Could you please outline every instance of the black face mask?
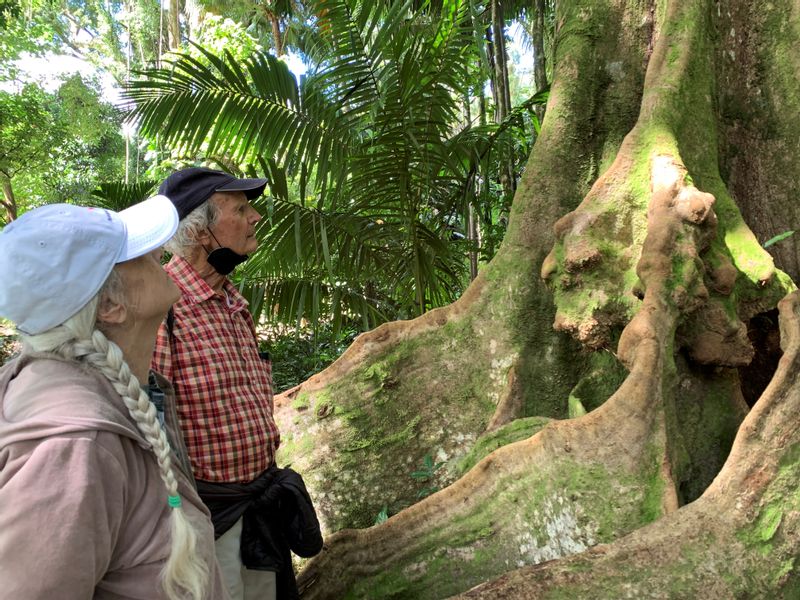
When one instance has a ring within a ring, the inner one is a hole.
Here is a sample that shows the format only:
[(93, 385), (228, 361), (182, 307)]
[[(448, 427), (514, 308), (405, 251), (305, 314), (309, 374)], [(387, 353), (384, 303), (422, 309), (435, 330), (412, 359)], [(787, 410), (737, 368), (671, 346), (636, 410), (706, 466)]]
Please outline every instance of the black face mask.
[(247, 260), (248, 255), (241, 255), (226, 247), (222, 247), (212, 232), (208, 231), (220, 247), (217, 248), (208, 253), (207, 261), (220, 275), (227, 275), (235, 269), (235, 267)]

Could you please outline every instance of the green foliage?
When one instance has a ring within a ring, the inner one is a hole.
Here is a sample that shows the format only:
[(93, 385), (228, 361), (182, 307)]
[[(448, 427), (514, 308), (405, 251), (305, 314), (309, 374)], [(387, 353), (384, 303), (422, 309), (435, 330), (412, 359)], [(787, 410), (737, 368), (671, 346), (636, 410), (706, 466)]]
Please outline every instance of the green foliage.
[[(46, 53), (67, 54), (80, 57), (112, 74), (120, 81), (125, 77), (126, 60), (123, 41), (127, 11), (123, 10), (123, 6), (140, 7), (136, 4), (123, 3), (118, 0), (107, 1), (91, 0), (66, 0), (59, 2), (48, 0), (19, 0), (19, 9), (0, 22), (0, 50), (5, 60), (13, 60), (25, 54), (45, 55)], [(139, 37), (142, 30), (131, 32), (134, 38)], [(135, 62), (138, 56), (133, 54), (131, 59)]]
[(21, 12), (21, 8), (19, 2), (15, 0), (0, 0), (0, 28), (7, 28), (12, 21), (20, 16)]
[(254, 39), (258, 47), (267, 48), (275, 48), (275, 42), (273, 35), (273, 18), (277, 24), (282, 34), (284, 43), (296, 44), (298, 36), (306, 30), (310, 15), (306, 14), (306, 8), (303, 3), (292, 0), (267, 0), (263, 2), (254, 2), (250, 0), (199, 0), (198, 4), (206, 11), (205, 19), (219, 15), (224, 15), (226, 19), (235, 23), (244, 30)]
[(287, 328), (283, 330), (274, 330), (269, 333), (267, 340), (261, 343), (261, 349), (269, 352), (272, 362), (272, 373), (276, 394), (297, 385), (328, 366), (350, 345), (359, 331), (351, 326), (337, 332), (328, 324), (315, 327), (296, 328)]
[(459, 239), (469, 204), (479, 207), (481, 215), (489, 210), (501, 160), (517, 150), (520, 137), (512, 126), (460, 127), (461, 99), (474, 84), (468, 65), (478, 60), (470, 2), (453, 1), (437, 20), (424, 10), (412, 11), (412, 2), (354, 2), (346, 0), (319, 0), (312, 4), (314, 34), (304, 41), (310, 71), (298, 82), (283, 62), (261, 51), (241, 61), (226, 50), (219, 55), (199, 47), (176, 57), (167, 68), (146, 70), (126, 88), (131, 114), (146, 135), (156, 136), (178, 156), (204, 156), (231, 169), (269, 178), (271, 195), (258, 206), (266, 217), (260, 225), (261, 248), (244, 268), (243, 279), (255, 298), (263, 292), (266, 318), (284, 321), (315, 320), (329, 314), (336, 328), (346, 317), (362, 317), (365, 328), (389, 318), (410, 317), (447, 303), (459, 296), (466, 283), (466, 255), (475, 246)]
[(102, 183), (91, 193), (95, 200), (92, 204), (118, 211), (123, 210), (155, 194), (159, 182), (154, 180), (144, 180), (130, 184), (118, 181)]
[(19, 352), (19, 346), (12, 323), (6, 319), (0, 318), (0, 365), (4, 364), (13, 356)]
[(197, 33), (196, 46), (193, 46), (189, 53), (202, 61), (203, 53), (199, 48), (203, 48), (214, 54), (228, 53), (235, 61), (244, 61), (257, 52), (258, 48), (257, 40), (250, 34), (242, 24), (231, 19), (208, 13), (203, 20)]
[(384, 505), (381, 510), (376, 517), (374, 523), (376, 526), (388, 520), (389, 515), (388, 514), (388, 506)]
[(14, 201), (6, 200), (0, 218), (0, 223), (31, 207), (50, 202), (86, 202), (99, 179), (117, 178), (121, 168), (120, 156), (124, 154), (118, 113), (111, 106), (101, 100), (99, 90), (76, 74), (64, 81), (55, 93), (51, 93), (32, 83), (26, 84), (16, 93), (0, 91), (0, 177), (13, 191)]
[(0, 5), (0, 56), (4, 58), (0, 71), (6, 78), (13, 77), (14, 69), (12, 62), (24, 54), (39, 55), (49, 50), (56, 50), (59, 46), (59, 34), (49, 22), (49, 15), (43, 15), (41, 11), (47, 11), (46, 5), (51, 4), (43, 0), (38, 0), (24, 3), (19, 0), (1, 0)]

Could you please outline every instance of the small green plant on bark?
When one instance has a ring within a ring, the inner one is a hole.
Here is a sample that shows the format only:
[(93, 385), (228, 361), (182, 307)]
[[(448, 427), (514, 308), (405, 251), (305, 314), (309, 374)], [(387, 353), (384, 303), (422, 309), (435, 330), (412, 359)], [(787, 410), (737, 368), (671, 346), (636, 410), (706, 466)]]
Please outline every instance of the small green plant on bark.
[(388, 520), (389, 515), (388, 514), (388, 505), (383, 505), (381, 510), (376, 517), (374, 523), (376, 526)]
[[(411, 477), (421, 482), (427, 483), (431, 483), (436, 472), (445, 464), (444, 462), (434, 463), (431, 454), (426, 454), (423, 460), (421, 469), (411, 473)], [(418, 492), (417, 497), (419, 498), (423, 498), (439, 490), (438, 486), (432, 485), (427, 485)]]

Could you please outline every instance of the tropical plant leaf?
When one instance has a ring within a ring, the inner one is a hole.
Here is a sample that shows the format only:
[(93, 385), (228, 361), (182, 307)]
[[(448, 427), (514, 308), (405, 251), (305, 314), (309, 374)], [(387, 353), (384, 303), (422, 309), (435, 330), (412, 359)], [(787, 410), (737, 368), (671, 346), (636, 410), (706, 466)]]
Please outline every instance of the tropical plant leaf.
[(255, 204), (264, 216), (256, 231), (262, 243), (239, 274), (254, 313), (271, 320), (331, 319), (335, 327), (356, 317), (369, 327), (388, 317), (411, 316), (455, 300), (468, 282), (466, 252), (478, 249), (474, 243), (461, 241), (463, 217), (473, 205), (481, 215), (487, 211), (497, 173), (511, 155), (522, 155), (520, 130), (535, 130), (534, 105), (546, 96), (532, 97), (499, 125), (460, 128), (461, 100), (475, 84), (467, 65), (480, 63), (481, 46), (475, 44), (476, 19), (472, 0), (447, 0), (435, 16), (430, 5), (406, 1), (315, 0), (307, 4), (313, 23), (303, 40), (310, 69), (298, 82), (283, 62), (264, 52), (237, 63), (229, 54), (216, 55), (200, 47), (194, 55), (177, 55), (168, 66), (142, 71), (126, 88), (130, 114), (144, 132), (155, 135), (176, 152), (213, 157), (221, 164), (269, 179), (268, 196)]
[(113, 182), (104, 183), (91, 193), (95, 201), (95, 205), (117, 211), (123, 210), (153, 195), (159, 182), (155, 180), (143, 180), (135, 183)]

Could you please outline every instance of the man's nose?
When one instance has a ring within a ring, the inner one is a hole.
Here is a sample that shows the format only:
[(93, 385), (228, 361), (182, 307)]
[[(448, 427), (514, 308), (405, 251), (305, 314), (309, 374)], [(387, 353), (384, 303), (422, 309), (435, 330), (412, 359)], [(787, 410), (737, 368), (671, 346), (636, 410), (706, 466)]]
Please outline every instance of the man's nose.
[(249, 222), (254, 224), (261, 220), (262, 216), (254, 207), (250, 206), (249, 209), (250, 209), (249, 218)]

